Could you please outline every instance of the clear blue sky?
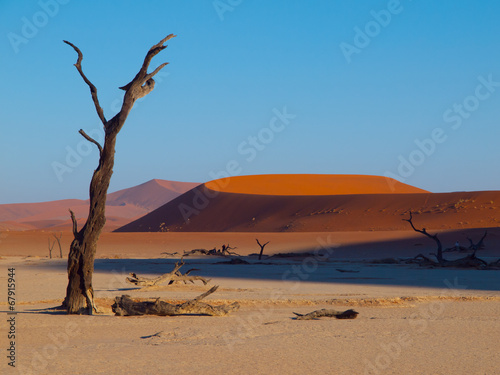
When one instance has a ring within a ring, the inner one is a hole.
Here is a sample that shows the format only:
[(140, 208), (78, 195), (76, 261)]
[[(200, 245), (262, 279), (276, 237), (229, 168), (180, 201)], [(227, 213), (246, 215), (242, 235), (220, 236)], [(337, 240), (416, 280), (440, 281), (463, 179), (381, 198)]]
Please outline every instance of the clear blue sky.
[(137, 72), (148, 49), (169, 33), (178, 34), (153, 61), (152, 68), (168, 60), (154, 91), (136, 105), (118, 138), (115, 170), (110, 191), (133, 186), (154, 178), (204, 183), (223, 172), (231, 174), (303, 173), (391, 175), (406, 183), (435, 192), (467, 190), (500, 190), (500, 29), (498, 1), (456, 1), (246, 0), (79, 1), (73, 0), (0, 1), (0, 125), (0, 203), (31, 202), (70, 198), (87, 198), (89, 181), (97, 162), (97, 154), (77, 132), (81, 128), (97, 137), (100, 126), (88, 89), (73, 66), (77, 54), (61, 40), (66, 39), (77, 45), (84, 53), (83, 70), (97, 87), (106, 116), (111, 119), (124, 92), (117, 88), (129, 82)]

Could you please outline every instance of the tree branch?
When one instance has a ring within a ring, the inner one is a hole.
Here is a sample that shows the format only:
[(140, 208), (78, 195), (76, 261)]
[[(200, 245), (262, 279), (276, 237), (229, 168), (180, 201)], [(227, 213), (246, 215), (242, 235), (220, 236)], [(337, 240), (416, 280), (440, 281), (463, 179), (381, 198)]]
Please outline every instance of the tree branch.
[(146, 75), (145, 79), (146, 81), (152, 78), (163, 68), (170, 63), (168, 63), (167, 61), (167, 63), (163, 63), (159, 66), (151, 73)]
[(84, 138), (90, 142), (95, 144), (98, 147), (100, 155), (101, 156), (103, 151), (102, 146), (95, 140), (86, 134), (83, 129), (80, 129), (79, 132)]
[(107, 121), (104, 115), (103, 109), (100, 105), (97, 94), (97, 89), (84, 74), (81, 66), (81, 62), (83, 58), (83, 55), (79, 48), (73, 44), (69, 42), (64, 40), (63, 42), (69, 45), (77, 52), (78, 56), (77, 62), (74, 65), (77, 69), (83, 79), (90, 89), (92, 98), (98, 115), (104, 125), (106, 125)]
[(173, 34), (169, 34), (157, 44), (151, 47), (145, 57), (142, 67), (132, 81), (127, 84), (119, 88), (125, 91), (129, 91), (130, 88), (134, 85), (144, 86), (147, 82), (149, 86), (150, 85), (149, 81), (152, 81), (152, 77), (158, 73), (161, 69), (167, 65), (167, 63), (163, 63), (152, 72), (148, 75), (147, 70), (153, 57), (167, 47), (164, 43), (169, 40), (177, 36)]
[(77, 220), (76, 220), (74, 212), (70, 209), (69, 210), (71, 216), (72, 224), (73, 224), (72, 229), (74, 237), (76, 238), (78, 234), (77, 225)]

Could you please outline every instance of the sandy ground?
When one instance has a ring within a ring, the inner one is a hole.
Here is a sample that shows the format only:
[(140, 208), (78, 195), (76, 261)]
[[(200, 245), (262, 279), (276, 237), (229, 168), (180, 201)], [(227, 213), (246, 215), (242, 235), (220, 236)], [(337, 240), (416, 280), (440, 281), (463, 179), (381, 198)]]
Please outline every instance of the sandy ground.
[[(2, 323), (0, 333), (0, 348), (9, 349), (6, 296), (8, 268), (16, 268), (16, 369), (10, 368), (5, 354), (0, 360), (1, 373), (40, 374), (64, 373), (79, 374), (118, 374), (133, 371), (184, 374), (317, 374), (498, 374), (500, 366), (498, 354), (498, 334), (500, 330), (500, 271), (445, 269), (423, 269), (413, 265), (374, 264), (363, 259), (412, 255), (433, 250), (432, 245), (408, 232), (378, 233), (337, 233), (328, 240), (328, 233), (276, 234), (200, 234), (165, 233), (145, 234), (103, 234), (95, 266), (94, 285), (98, 304), (103, 313), (95, 316), (69, 316), (48, 309), (61, 303), (66, 287), (65, 260), (47, 258), (47, 233), (27, 232), (21, 234), (12, 232), (0, 239), (0, 282)], [(271, 242), (266, 249), (268, 253), (311, 250), (312, 254), (306, 257), (270, 258), (258, 265), (255, 257), (247, 257), (249, 265), (220, 264), (221, 258), (187, 258), (183, 270), (197, 268), (196, 274), (212, 279), (209, 285), (174, 285), (140, 289), (124, 281), (129, 271), (144, 276), (154, 276), (170, 271), (179, 257), (163, 257), (161, 253), (219, 246), (229, 241), (244, 256), (257, 251), (256, 237)], [(207, 302), (217, 304), (239, 301), (241, 310), (225, 317), (187, 316), (169, 317), (114, 317), (110, 308), (114, 297), (125, 294), (144, 299), (160, 297), (169, 301), (181, 301), (195, 297), (208, 289), (212, 285), (220, 285), (219, 290), (207, 298)], [(321, 319), (314, 321), (296, 321), (293, 312), (305, 313), (321, 308), (344, 310), (351, 307), (360, 313), (356, 320)], [(489, 242), (485, 257), (500, 256), (495, 242)], [(70, 237), (65, 233), (62, 247), (66, 256)], [(325, 262), (321, 252), (315, 250), (331, 251), (331, 258)]]

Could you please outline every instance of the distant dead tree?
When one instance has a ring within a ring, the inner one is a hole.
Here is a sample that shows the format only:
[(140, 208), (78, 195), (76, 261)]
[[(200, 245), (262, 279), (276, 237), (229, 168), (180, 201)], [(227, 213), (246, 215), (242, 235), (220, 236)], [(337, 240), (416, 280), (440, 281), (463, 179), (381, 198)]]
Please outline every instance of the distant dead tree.
[(412, 213), (410, 210), (409, 215), (409, 219), (403, 219), (403, 220), (408, 222), (411, 226), (413, 230), (426, 236), (436, 242), (437, 248), (437, 252), (436, 256), (438, 263), (442, 265), (444, 261), (443, 258), (443, 249), (442, 244), (437, 235), (437, 234), (432, 235), (427, 232), (425, 228), (421, 229), (421, 230), (416, 228), (413, 223), (412, 218), (413, 220)]
[(52, 251), (56, 241), (54, 241), (51, 245), (51, 241), (49, 237), (48, 239), (48, 243), (49, 255), (49, 259), (52, 259)]
[(412, 213), (410, 210), (408, 219), (401, 219), (408, 222), (409, 222), (413, 230), (426, 236), (436, 242), (437, 246), (437, 253), (435, 254), (437, 262), (427, 257), (422, 254), (418, 254), (413, 260), (418, 261), (423, 265), (447, 267), (466, 267), (484, 269), (488, 269), (497, 268), (500, 263), (500, 258), (498, 261), (489, 263), (481, 259), (476, 257), (476, 250), (483, 246), (483, 242), (487, 232), (483, 236), (480, 241), (475, 245), (470, 238), (471, 247), (474, 251), (473, 253), (465, 257), (453, 260), (446, 260), (443, 256), (443, 247), (441, 242), (436, 234), (432, 235), (428, 233), (426, 229), (418, 229), (414, 226), (413, 221)]
[(155, 83), (153, 77), (168, 63), (164, 63), (148, 74), (148, 70), (151, 60), (166, 47), (165, 43), (176, 35), (170, 34), (149, 49), (138, 73), (128, 84), (119, 88), (125, 91), (122, 105), (120, 111), (111, 119), (107, 120), (98, 99), (97, 90), (83, 72), (81, 63), (83, 58), (82, 52), (73, 44), (67, 41), (63, 41), (73, 48), (78, 55), (77, 61), (74, 65), (84, 81), (88, 85), (95, 108), (104, 128), (105, 137), (103, 147), (82, 130), (78, 131), (85, 139), (96, 145), (99, 151), (99, 164), (92, 177), (89, 190), (90, 202), (89, 214), (83, 227), (79, 231), (74, 213), (70, 210), (73, 227), (73, 238), (68, 257), (68, 285), (63, 306), (69, 314), (91, 314), (98, 309), (94, 302), (94, 293), (92, 283), (92, 279), (94, 268), (94, 262), (98, 240), (106, 221), (105, 214), (105, 207), (107, 192), (113, 171), (116, 139), (137, 99), (144, 97), (154, 89)]
[(60, 252), (60, 256), (61, 260), (63, 258), (61, 242), (62, 235), (62, 231), (59, 236), (55, 236), (57, 235), (54, 233), (52, 234), (57, 242), (58, 244), (58, 245)]
[(472, 239), (468, 237), (467, 238), (470, 243), (469, 249), (472, 250), (474, 255), (475, 255), (476, 251), (481, 249), (484, 248), (484, 240), (486, 237), (488, 232), (486, 230), (485, 232), (481, 239), (475, 244), (474, 243)]
[(264, 248), (270, 241), (267, 242), (263, 244), (260, 243), (258, 239), (256, 239), (256, 241), (260, 247), (261, 249), (259, 255), (258, 260), (261, 260), (263, 254)]

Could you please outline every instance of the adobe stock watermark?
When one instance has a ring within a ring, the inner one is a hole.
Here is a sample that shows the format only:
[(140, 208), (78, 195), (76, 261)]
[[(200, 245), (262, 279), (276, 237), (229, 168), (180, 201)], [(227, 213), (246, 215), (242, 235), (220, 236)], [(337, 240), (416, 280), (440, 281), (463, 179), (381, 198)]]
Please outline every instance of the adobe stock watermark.
[[(381, 350), (378, 355), (371, 359), (364, 359), (365, 366), (364, 371), (364, 375), (380, 375), (394, 364), (395, 361), (403, 359), (404, 350), (410, 347), (415, 342), (413, 338), (414, 334), (423, 334), (428, 328), (429, 322), (438, 319), (445, 312), (445, 305), (442, 299), (437, 299), (422, 307), (410, 315), (408, 321), (409, 329), (398, 334), (394, 340), (388, 343), (379, 343)], [(453, 284), (446, 278), (443, 283), (448, 287), (440, 292), (439, 297), (461, 297), (460, 291), (466, 289), (467, 286), (458, 284), (458, 279), (456, 276)]]
[(233, 12), (237, 6), (239, 6), (242, 2), (243, 4), (243, 0), (213, 0), (212, 4), (220, 20), (220, 21), (224, 21), (224, 14), (227, 12)]
[(492, 96), (500, 85), (500, 81), (494, 81), (491, 73), (486, 78), (482, 76), (477, 77), (478, 83), (475, 88), (474, 93), (466, 97), (459, 103), (455, 103), (443, 112), (442, 118), (448, 127), (437, 127), (432, 130), (429, 136), (423, 139), (414, 139), (415, 147), (407, 156), (398, 155), (398, 165), (395, 172), (390, 171), (386, 171), (384, 175), (391, 189), (394, 190), (395, 180), (404, 182), (413, 175), (417, 167), (422, 166), (426, 160), (434, 154), (438, 145), (444, 143), (449, 137), (450, 129), (455, 131), (461, 128), (465, 120), (469, 119), (474, 112), (478, 110), (483, 102)]
[[(257, 157), (258, 153), (263, 151), (275, 139), (276, 135), (285, 130), (286, 128), (297, 115), (289, 113), (286, 106), (281, 110), (274, 107), (272, 111), (274, 115), (270, 120), (267, 126), (260, 129), (256, 135), (249, 136), (236, 147), (237, 151), (240, 156), (245, 157), (244, 160), (248, 163), (252, 162)], [(215, 198), (220, 192), (214, 190), (209, 192), (207, 188), (202, 192), (195, 188), (192, 204), (188, 205), (184, 203), (179, 204), (178, 208), (183, 218), (185, 223), (189, 223), (190, 217), (198, 214), (207, 207), (211, 199)], [(226, 187), (229, 182), (219, 180), (238, 175), (242, 173), (243, 169), (242, 163), (235, 159), (231, 159), (226, 164), (225, 169), (215, 172), (210, 170), (209, 174), (210, 178), (222, 188)]]
[[(302, 282), (307, 281), (311, 276), (319, 267), (319, 263), (327, 261), (340, 244), (332, 242), (331, 236), (329, 234), (326, 239), (319, 237), (317, 239), (317, 245), (311, 255), (302, 260), (301, 264), (292, 266), (282, 274), (281, 280), (285, 282), (290, 291), (296, 290)], [(245, 318), (237, 317), (237, 328), (232, 332), (225, 332), (222, 337), (229, 351), (232, 352), (235, 345), (244, 343), (245, 340), (253, 336), (256, 330), (266, 322), (270, 318), (275, 310), (275, 305), (268, 305), (258, 309)], [(269, 296), (269, 300), (274, 301), (284, 301), (288, 298), (283, 291), (274, 288)]]
[(46, 370), (50, 363), (54, 361), (60, 353), (63, 350), (69, 347), (70, 341), (76, 336), (80, 335), (81, 333), (80, 327), (74, 322), (68, 322), (60, 332), (52, 332), (47, 335), (47, 344), (45, 344), (41, 350), (35, 350), (30, 361), (28, 366), (18, 364), (18, 374), (27, 375), (46, 374)]
[(34, 13), (31, 17), (21, 17), (21, 24), (20, 33), (11, 32), (7, 33), (7, 37), (12, 48), (15, 53), (19, 53), (21, 46), (29, 43), (29, 41), (36, 37), (41, 29), (47, 26), (51, 18), (56, 17), (59, 13), (61, 5), (67, 5), (71, 0), (41, 0), (37, 3), (40, 9)]
[(371, 41), (379, 35), (383, 29), (389, 26), (394, 16), (400, 14), (404, 9), (399, 0), (389, 0), (385, 9), (379, 11), (371, 10), (370, 13), (372, 19), (365, 24), (361, 29), (359, 26), (354, 27), (354, 35), (352, 44), (345, 42), (340, 43), (339, 47), (348, 64), (351, 63), (353, 54), (360, 54), (364, 49), (370, 45)]
[[(71, 173), (82, 164), (83, 160), (93, 152), (96, 147), (86, 140), (84, 138), (78, 142), (76, 146), (66, 146), (65, 149), (64, 161), (53, 161), (51, 164), (52, 169), (56, 177), (61, 184), (64, 180), (64, 174)], [(101, 144), (103, 143), (105, 134), (102, 126), (91, 130), (87, 134)], [(109, 108), (111, 113), (116, 113), (120, 111), (123, 102), (123, 98), (116, 98), (110, 103)], [(171, 73), (160, 71), (155, 75), (155, 82), (160, 85)], [(144, 97), (137, 100), (133, 106), (132, 111), (136, 109), (147, 97)]]

